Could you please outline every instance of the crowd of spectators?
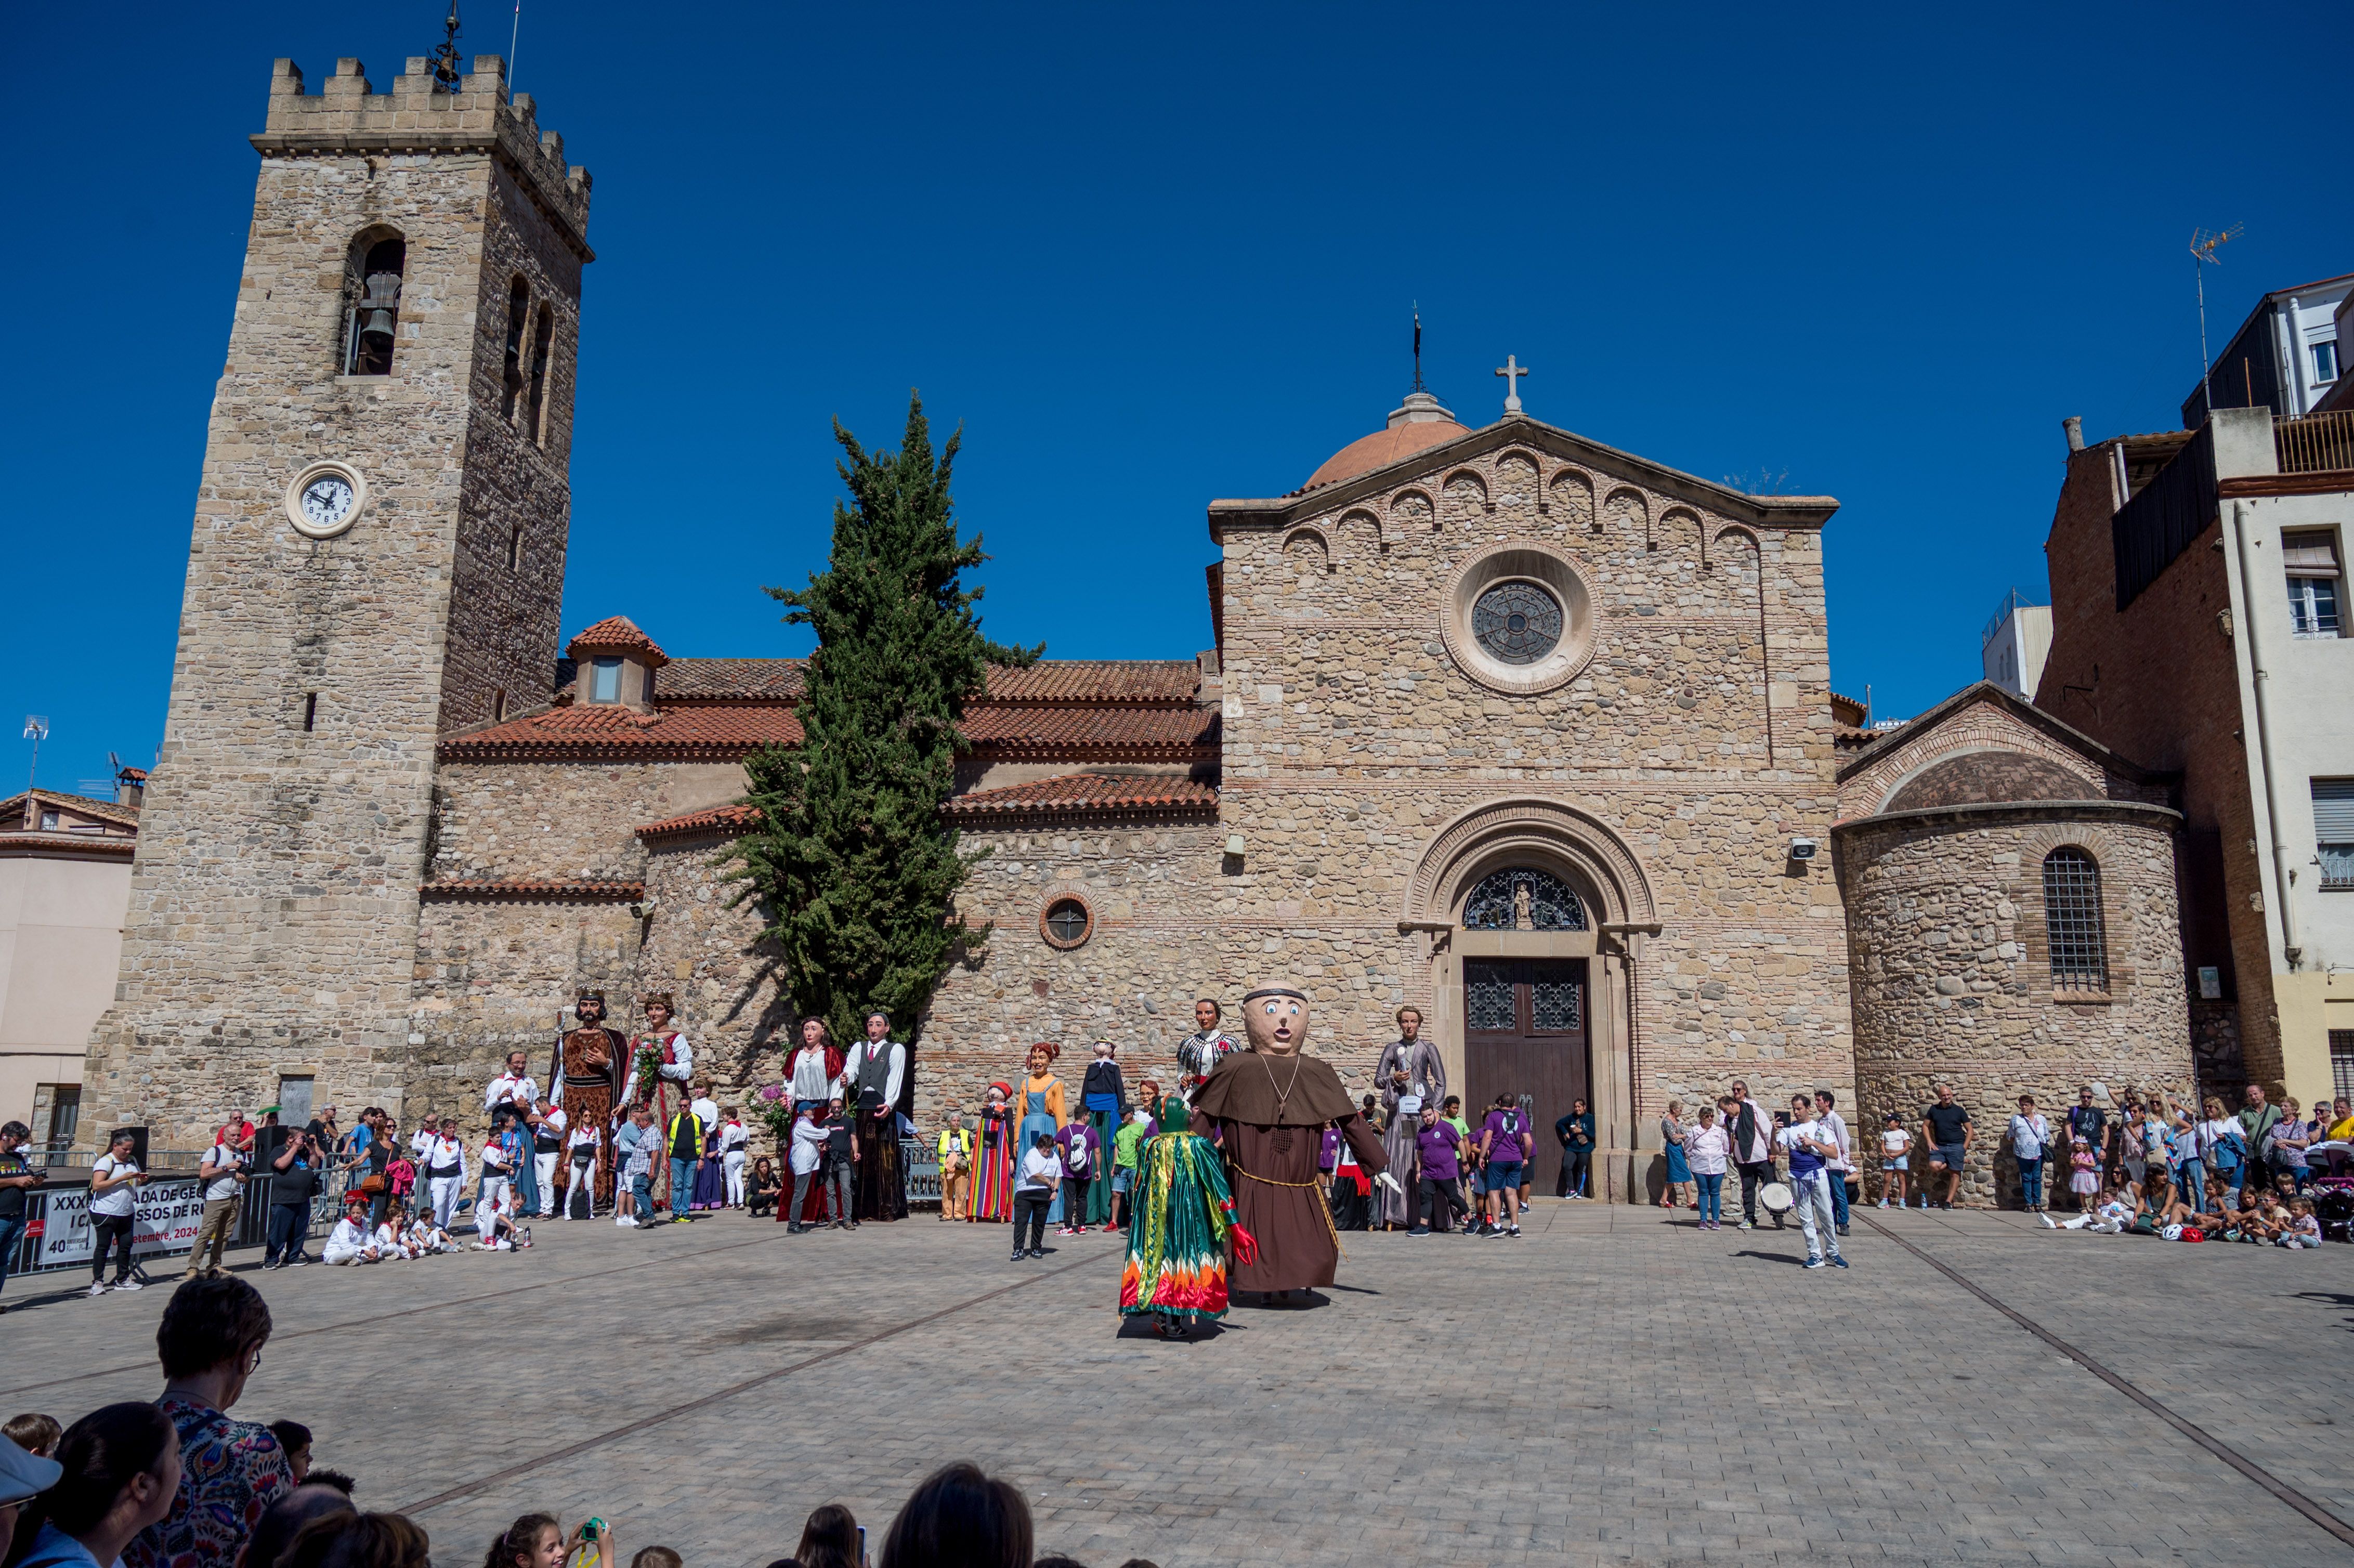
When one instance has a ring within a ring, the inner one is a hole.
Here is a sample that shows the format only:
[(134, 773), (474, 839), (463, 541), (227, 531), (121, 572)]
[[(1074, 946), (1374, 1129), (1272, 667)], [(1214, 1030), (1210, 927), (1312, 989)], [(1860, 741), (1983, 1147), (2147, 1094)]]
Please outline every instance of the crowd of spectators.
[[(313, 1432), (294, 1419), (261, 1424), (231, 1416), (264, 1356), (273, 1320), (260, 1292), (234, 1276), (205, 1274), (179, 1284), (155, 1331), (163, 1389), (155, 1401), (109, 1404), (66, 1425), (44, 1414), (17, 1414), (0, 1432), (0, 1568), (430, 1568), (427, 1531), (399, 1513), (363, 1510), (352, 1477), (312, 1465)], [(1035, 1555), (1031, 1508), (1014, 1485), (960, 1462), (937, 1470), (916, 1489), (885, 1530), (873, 1562), (885, 1568), (1084, 1568), (1064, 1555)], [(525, 1513), (489, 1544), (483, 1568), (616, 1568), (618, 1545), (604, 1520), (585, 1519), (567, 1530), (554, 1514)], [(867, 1533), (847, 1508), (830, 1503), (810, 1514), (792, 1556), (777, 1558), (768, 1568), (869, 1568)], [(685, 1568), (681, 1552), (649, 1543), (630, 1557), (631, 1568)], [(1139, 1557), (1120, 1568), (1154, 1568)]]

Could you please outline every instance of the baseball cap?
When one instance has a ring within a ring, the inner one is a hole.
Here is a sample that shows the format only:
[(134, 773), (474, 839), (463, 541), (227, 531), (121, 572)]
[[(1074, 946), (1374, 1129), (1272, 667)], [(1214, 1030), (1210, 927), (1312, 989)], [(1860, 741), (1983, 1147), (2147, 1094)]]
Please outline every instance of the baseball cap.
[(62, 1468), (57, 1461), (33, 1455), (10, 1441), (0, 1439), (0, 1506), (21, 1503), (48, 1489), (58, 1481)]

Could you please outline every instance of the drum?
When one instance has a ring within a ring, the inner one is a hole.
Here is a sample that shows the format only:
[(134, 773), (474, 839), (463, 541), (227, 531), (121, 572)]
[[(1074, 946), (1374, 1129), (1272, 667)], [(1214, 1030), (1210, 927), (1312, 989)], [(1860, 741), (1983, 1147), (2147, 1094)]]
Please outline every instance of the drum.
[(1793, 1194), (1787, 1186), (1778, 1181), (1766, 1183), (1760, 1192), (1761, 1202), (1769, 1212), (1776, 1215), (1787, 1213), (1794, 1205)]

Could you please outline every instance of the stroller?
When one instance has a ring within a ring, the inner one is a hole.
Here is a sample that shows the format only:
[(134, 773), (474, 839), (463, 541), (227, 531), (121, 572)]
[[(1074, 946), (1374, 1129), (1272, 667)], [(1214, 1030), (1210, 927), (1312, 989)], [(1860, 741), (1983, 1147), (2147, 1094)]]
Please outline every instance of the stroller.
[(2354, 1241), (2354, 1144), (2338, 1141), (2313, 1144), (2306, 1151), (2309, 1165), (2316, 1166), (2316, 1173), (2306, 1188), (2305, 1196), (2311, 1202), (2326, 1239), (2338, 1241)]

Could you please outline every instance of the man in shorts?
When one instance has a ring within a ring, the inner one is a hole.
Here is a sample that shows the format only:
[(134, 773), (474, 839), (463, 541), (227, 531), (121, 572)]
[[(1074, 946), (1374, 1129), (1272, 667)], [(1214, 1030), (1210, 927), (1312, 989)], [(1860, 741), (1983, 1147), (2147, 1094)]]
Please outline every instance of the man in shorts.
[[(1515, 1097), (1508, 1093), (1499, 1095), (1482, 1127), (1479, 1146), (1490, 1210), (1488, 1235), (1521, 1236), (1518, 1213), (1525, 1164), (1533, 1143)], [(1507, 1228), (1496, 1228), (1500, 1215)]]
[[(1936, 1199), (1944, 1209), (1952, 1210), (1958, 1193), (1973, 1134), (1969, 1111), (1956, 1102), (1950, 1084), (1936, 1086), (1936, 1101), (1925, 1110), (1921, 1128), (1923, 1141), (1929, 1150), (1925, 1197)], [(1942, 1198), (1936, 1190), (1942, 1184)]]

